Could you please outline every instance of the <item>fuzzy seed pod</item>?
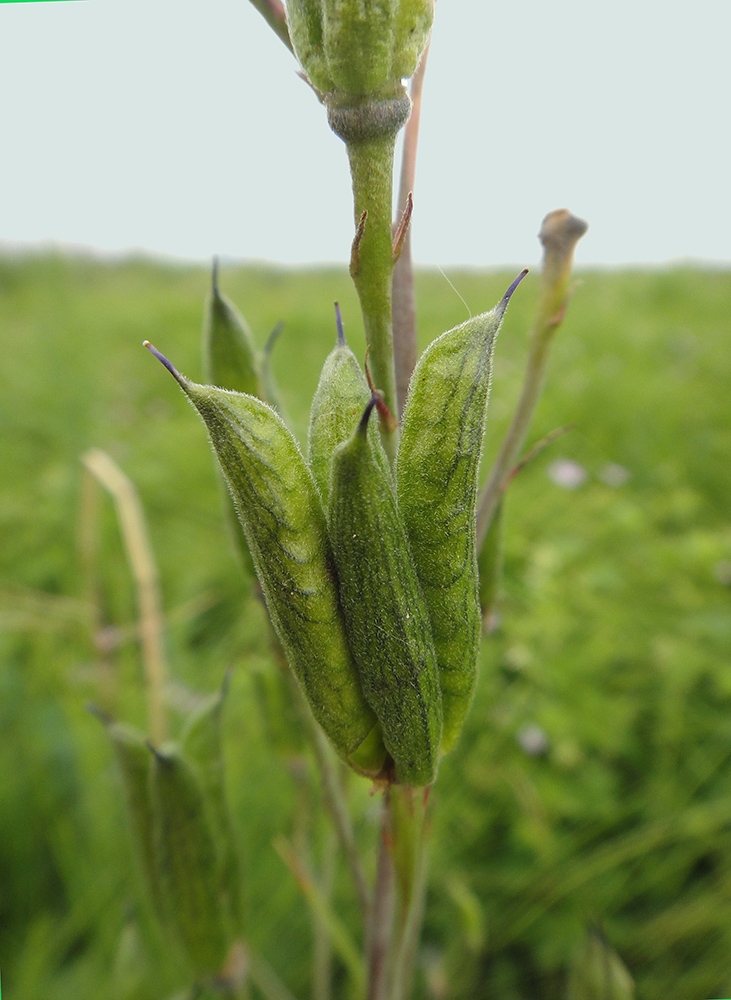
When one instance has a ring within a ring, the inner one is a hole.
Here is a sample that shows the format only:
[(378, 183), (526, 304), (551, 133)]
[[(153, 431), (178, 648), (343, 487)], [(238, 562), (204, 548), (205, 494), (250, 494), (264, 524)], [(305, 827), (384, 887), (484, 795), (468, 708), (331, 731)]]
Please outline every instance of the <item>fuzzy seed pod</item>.
[(106, 730), (111, 741), (123, 785), (134, 853), (146, 891), (157, 915), (164, 922), (165, 914), (158, 868), (155, 855), (153, 814), (149, 791), (151, 756), (145, 737), (137, 730), (125, 724), (111, 721), (100, 716), (105, 723)]
[(322, 95), (333, 95), (338, 103), (349, 103), (376, 96), (392, 96), (400, 89), (402, 78), (413, 75), (429, 37), (434, 13), (434, 0), (341, 0), (287, 0), (287, 17), (290, 37), (296, 54), (311, 83)]
[(209, 810), (212, 830), (216, 839), (222, 874), (221, 887), (222, 901), (232, 918), (236, 931), (242, 931), (243, 912), (241, 897), (240, 866), (226, 793), (222, 738), (222, 710), (228, 687), (228, 676), (221, 689), (216, 693), (205, 698), (189, 717), (181, 735), (181, 744), (185, 755), (195, 769)]
[(365, 700), (348, 642), (336, 584), (333, 558), (318, 489), (293, 436), (276, 412), (256, 398), (190, 382), (148, 344), (173, 375), (203, 419), (246, 536), (271, 620), (288, 660), (308, 700), (315, 717), (339, 754), (355, 769), (372, 777), (380, 774), (386, 758), (375, 715)]
[[(345, 342), (338, 313), (339, 340), (325, 361), (311, 406), (308, 440), (308, 461), (326, 511), (329, 503), (332, 461), (335, 448), (350, 438), (371, 398), (371, 392), (362, 369), (355, 355)], [(376, 455), (387, 463), (387, 459), (382, 449), (377, 448), (378, 429), (377, 422), (373, 422), (368, 431)]]
[(368, 432), (369, 416), (377, 400), (372, 399), (352, 437), (337, 448), (334, 455), (329, 514), (329, 527), (338, 570), (340, 593), (351, 648), (357, 664), (365, 696), (379, 718), (385, 744), (394, 761), (398, 782), (409, 785), (428, 785), (435, 781), (442, 727), (442, 709), (439, 677), (428, 615), (397, 508), (392, 481), (376, 457)]
[(225, 388), (265, 398), (257, 350), (251, 333), (243, 317), (236, 308), (220, 291), (218, 285), (218, 261), (214, 260), (211, 289), (204, 320), (203, 337), (203, 357), (205, 377), (212, 384)]
[(227, 920), (225, 895), (222, 891), (221, 861), (205, 797), (196, 773), (179, 751), (171, 745), (154, 751), (150, 779), (150, 793), (155, 825), (155, 849), (166, 912), (171, 926), (196, 972), (202, 975), (212, 975), (221, 968), (232, 940), (232, 932)]
[(492, 349), (516, 281), (493, 311), (472, 319), (436, 339), (423, 354), (412, 375), (404, 413), (397, 463), (397, 486), (399, 507), (430, 618), (439, 668), (444, 714), (442, 753), (448, 753), (456, 743), (474, 694), (477, 672), (477, 654), (481, 628), (476, 547), (476, 509), (478, 470), (485, 426), (492, 367)]

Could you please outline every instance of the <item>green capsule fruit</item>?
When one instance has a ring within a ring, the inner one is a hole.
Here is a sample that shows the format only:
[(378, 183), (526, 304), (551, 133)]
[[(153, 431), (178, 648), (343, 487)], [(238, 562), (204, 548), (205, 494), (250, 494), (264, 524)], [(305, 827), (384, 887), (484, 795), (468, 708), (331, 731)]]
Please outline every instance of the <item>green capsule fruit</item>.
[(222, 865), (204, 794), (196, 772), (178, 750), (171, 745), (153, 751), (150, 781), (150, 792), (155, 825), (155, 849), (164, 901), (170, 924), (196, 972), (203, 975), (213, 975), (222, 967), (233, 937), (227, 918), (225, 895), (223, 891)]
[(339, 754), (355, 769), (370, 776), (379, 776), (387, 756), (378, 734), (376, 717), (364, 697), (346, 635), (324, 514), (317, 487), (292, 434), (274, 410), (256, 398), (189, 382), (155, 349), (147, 345), (173, 375), (203, 419), (247, 539), (270, 618), (289, 663), (299, 681), (315, 717)]
[[(205, 377), (210, 383), (226, 388), (262, 396), (263, 382), (257, 360), (256, 349), (252, 335), (244, 319), (232, 303), (218, 289), (218, 258), (213, 260), (211, 291), (208, 301), (203, 326), (203, 365)], [(230, 498), (227, 493), (223, 499), (227, 524), (247, 578), (253, 579), (255, 571), (249, 550)]]
[(286, 8), (289, 33), (295, 53), (313, 87), (321, 93), (327, 93), (333, 89), (334, 85), (323, 46), (323, 20), (324, 14), (322, 0), (287, 0)]
[(600, 930), (591, 928), (587, 932), (583, 943), (573, 960), (569, 973), (566, 996), (568, 1000), (634, 1000), (635, 988), (633, 979), (620, 957), (608, 943)]
[(372, 399), (352, 437), (334, 451), (329, 526), (337, 566), (341, 600), (344, 611), (349, 641), (357, 664), (365, 696), (379, 718), (385, 744), (394, 761), (398, 782), (409, 785), (428, 785), (435, 781), (442, 727), (442, 708), (437, 665), (428, 616), (397, 507), (392, 481), (377, 458), (367, 430), (370, 414), (377, 400)]
[(477, 654), (481, 628), (476, 547), (476, 509), (478, 474), (491, 378), (493, 346), (510, 298), (524, 271), (492, 311), (474, 318), (436, 339), (425, 351), (413, 372), (405, 407), (397, 461), (397, 488), (399, 508), (428, 610), (438, 662), (444, 714), (442, 753), (448, 753), (455, 745), (473, 697), (477, 674)]
[(154, 843), (154, 821), (149, 789), (151, 756), (145, 737), (137, 730), (125, 724), (111, 721), (100, 715), (111, 741), (123, 786), (134, 852), (145, 889), (158, 916), (164, 920), (165, 914)]
[(222, 736), (222, 711), (228, 687), (228, 675), (220, 690), (204, 699), (188, 718), (181, 734), (181, 744), (186, 757), (196, 769), (204, 797), (208, 806), (212, 829), (221, 859), (222, 881), (222, 893), (227, 910), (231, 915), (238, 931), (242, 928), (241, 876), (239, 858), (226, 794)]
[(204, 373), (207, 380), (214, 385), (264, 398), (264, 394), (256, 347), (251, 333), (244, 319), (234, 305), (220, 291), (218, 285), (218, 261), (214, 258), (211, 289), (204, 322), (203, 340)]
[[(364, 373), (355, 355), (345, 341), (339, 309), (336, 302), (338, 342), (325, 361), (311, 406), (308, 440), (308, 461), (326, 511), (329, 503), (333, 455), (336, 447), (349, 439), (357, 426), (371, 398), (371, 393)], [(376, 449), (377, 423), (373, 422), (368, 431), (376, 454), (388, 462), (383, 449)]]
[(286, 422), (287, 418), (273, 371), (271, 363), (274, 347), (285, 325), (280, 320), (268, 336), (260, 356), (261, 381), (263, 392), (261, 398), (275, 409)]

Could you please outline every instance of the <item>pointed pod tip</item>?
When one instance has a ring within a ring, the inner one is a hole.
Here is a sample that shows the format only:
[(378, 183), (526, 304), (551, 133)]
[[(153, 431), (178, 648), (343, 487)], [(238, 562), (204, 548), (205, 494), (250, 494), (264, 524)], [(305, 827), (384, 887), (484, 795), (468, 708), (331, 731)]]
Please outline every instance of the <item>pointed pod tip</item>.
[(374, 393), (366, 406), (357, 429), (358, 433), (365, 435), (367, 431), (370, 416), (374, 408), (378, 406), (380, 398), (377, 392)]
[(186, 380), (168, 359), (149, 341), (145, 340), (143, 345), (173, 376), (183, 388)]
[(212, 259), (212, 294), (217, 297), (219, 293), (218, 286), (219, 257), (215, 254)]
[(500, 302), (504, 310), (507, 306), (513, 294), (518, 286), (529, 272), (529, 268), (524, 268), (511, 284)]
[(105, 727), (109, 727), (113, 722), (112, 718), (102, 709), (94, 703), (88, 703), (85, 707), (88, 712), (102, 723)]
[(335, 301), (334, 305), (336, 317), (337, 329), (337, 347), (344, 347), (346, 344), (343, 327), (342, 318), (339, 302)]

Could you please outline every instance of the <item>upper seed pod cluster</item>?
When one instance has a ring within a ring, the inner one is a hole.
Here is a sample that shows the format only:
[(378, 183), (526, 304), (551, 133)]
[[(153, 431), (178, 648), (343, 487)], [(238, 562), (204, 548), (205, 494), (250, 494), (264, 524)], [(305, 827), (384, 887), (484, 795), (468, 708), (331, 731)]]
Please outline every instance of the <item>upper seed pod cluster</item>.
[(287, 0), (287, 19), (293, 48), (310, 82), (333, 105), (348, 105), (371, 99), (391, 98), (402, 92), (401, 80), (413, 74), (428, 40), (433, 18), (434, 0)]
[(319, 724), (344, 760), (361, 773), (417, 786), (434, 782), (440, 756), (454, 747), (474, 693), (480, 614), (475, 533), (477, 478), (491, 376), (493, 345), (510, 298), (522, 274), (495, 308), (442, 335), (427, 348), (412, 376), (394, 474), (384, 451), (372, 412), (378, 400), (342, 335), (326, 361), (312, 405), (307, 462), (279, 414), (254, 396), (190, 382), (153, 348), (202, 416), (248, 543), (273, 626)]

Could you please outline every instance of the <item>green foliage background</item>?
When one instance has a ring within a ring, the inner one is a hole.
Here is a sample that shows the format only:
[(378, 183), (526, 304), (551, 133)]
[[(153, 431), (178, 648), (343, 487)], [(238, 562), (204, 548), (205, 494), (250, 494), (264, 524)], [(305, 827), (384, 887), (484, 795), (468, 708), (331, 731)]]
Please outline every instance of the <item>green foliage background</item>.
[[(549, 383), (532, 428), (533, 441), (561, 425), (574, 426), (519, 474), (508, 496), (499, 625), (483, 644), (478, 695), (459, 749), (443, 762), (434, 795), (432, 864), (418, 996), (506, 1000), (563, 997), (566, 969), (588, 922), (599, 922), (637, 981), (638, 997), (654, 1000), (731, 996), (731, 432), (730, 273), (676, 268), (654, 271), (585, 273), (554, 348)], [(202, 426), (171, 379), (139, 345), (147, 337), (190, 377), (200, 378), (199, 334), (208, 278), (205, 269), (133, 260), (116, 265), (51, 255), (0, 259), (0, 967), (8, 996), (60, 1000), (104, 994), (110, 1000), (162, 1000), (184, 986), (138, 900), (118, 785), (107, 740), (85, 705), (100, 701), (131, 723), (145, 724), (143, 674), (134, 634), (135, 596), (111, 504), (102, 497), (97, 552), (80, 547), (82, 452), (93, 445), (107, 450), (139, 487), (159, 564), (176, 704), (217, 686), (229, 664), (234, 671), (226, 718), (230, 789), (244, 852), (250, 942), (299, 998), (309, 996), (310, 931), (305, 905), (271, 842), (281, 832), (319, 857), (325, 837), (315, 771), (269, 658), (265, 617), (238, 568), (221, 513), (220, 489)], [(273, 364), (295, 432), (304, 443), (309, 404), (322, 362), (336, 335), (331, 302), (340, 300), (350, 345), (364, 354), (355, 295), (345, 271), (300, 272), (262, 268), (224, 268), (220, 285), (246, 314), (260, 345), (280, 318), (285, 323)], [(496, 450), (518, 392), (538, 278), (531, 275), (514, 297), (497, 349), (484, 469)], [(422, 344), (465, 318), (465, 308), (440, 275), (422, 272), (416, 280)], [(514, 274), (456, 273), (450, 277), (474, 313), (493, 306)], [(366, 782), (352, 778), (349, 789), (363, 845), (373, 842), (377, 812)], [(546, 472), (559, 456), (581, 463), (588, 477), (576, 490), (557, 487)], [(544, 753), (530, 755), (518, 737), (538, 725), (548, 740)], [(345, 873), (339, 870), (335, 897), (345, 918), (355, 913)], [(612, 487), (603, 480), (609, 462), (628, 470), (627, 482)], [(93, 596), (104, 628), (92, 626)]]

